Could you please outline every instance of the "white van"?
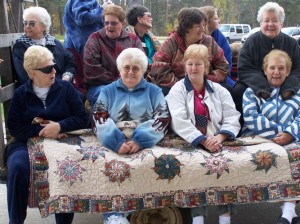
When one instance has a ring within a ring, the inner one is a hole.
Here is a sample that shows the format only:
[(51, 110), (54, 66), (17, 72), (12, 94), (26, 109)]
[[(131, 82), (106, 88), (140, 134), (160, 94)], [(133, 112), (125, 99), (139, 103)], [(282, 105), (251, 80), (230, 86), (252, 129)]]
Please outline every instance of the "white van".
[(235, 41), (240, 41), (242, 37), (246, 34), (250, 32), (251, 28), (252, 27), (248, 24), (221, 24), (219, 28), (219, 29), (223, 34), (226, 38), (229, 43), (231, 43)]

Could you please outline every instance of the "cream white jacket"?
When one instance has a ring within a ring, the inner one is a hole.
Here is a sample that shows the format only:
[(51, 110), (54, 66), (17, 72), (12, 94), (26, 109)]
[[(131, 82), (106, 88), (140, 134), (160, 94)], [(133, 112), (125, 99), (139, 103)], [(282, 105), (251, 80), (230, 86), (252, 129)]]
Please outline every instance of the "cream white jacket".
[[(177, 82), (171, 89), (169, 93), (166, 97), (167, 102), (172, 119), (171, 120), (171, 126), (174, 132), (193, 145), (196, 146), (207, 137), (201, 133), (195, 126), (194, 103), (194, 90), (187, 75), (185, 78)], [(204, 101), (209, 111), (209, 115), (211, 120), (211, 123), (208, 129), (214, 129), (214, 134), (227, 134), (231, 137), (235, 138), (240, 129), (240, 125), (239, 121), (240, 113), (236, 110), (235, 105), (229, 91), (217, 83), (209, 81), (205, 77), (205, 94)]]

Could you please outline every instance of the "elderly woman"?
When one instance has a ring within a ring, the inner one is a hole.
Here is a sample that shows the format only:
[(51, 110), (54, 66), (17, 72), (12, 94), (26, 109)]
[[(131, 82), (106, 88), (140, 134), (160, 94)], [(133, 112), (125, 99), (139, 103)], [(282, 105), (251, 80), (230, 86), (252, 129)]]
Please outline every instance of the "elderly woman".
[(231, 70), (232, 66), (232, 52), (229, 44), (226, 38), (218, 28), (219, 28), (219, 23), (220, 21), (218, 15), (218, 9), (212, 6), (204, 6), (199, 8), (199, 10), (206, 14), (207, 18), (206, 31), (204, 32), (208, 35), (212, 36), (217, 43), (223, 50), (226, 59), (229, 64), (229, 72), (226, 80), (229, 85), (232, 86), (234, 85), (234, 81), (229, 77), (230, 75)]
[(41, 7), (31, 7), (24, 10), (23, 16), (24, 24), (24, 32), (16, 42), (13, 48), (13, 60), (15, 68), (17, 75), (17, 80), (22, 84), (26, 83), (29, 78), (28, 75), (23, 66), (24, 56), (25, 51), (32, 45), (39, 45), (44, 46), (50, 50), (53, 53), (56, 72), (56, 77), (60, 79), (66, 80), (72, 82), (76, 70), (76, 66), (73, 60), (72, 54), (63, 47), (59, 40), (55, 39), (54, 37), (49, 34), (51, 23), (51, 18), (47, 10)]
[[(212, 153), (217, 152), (222, 146), (222, 142), (230, 138), (235, 138), (240, 129), (239, 119), (240, 113), (236, 111), (235, 106), (229, 91), (220, 85), (207, 79), (207, 75), (209, 71), (210, 64), (209, 59), (209, 53), (206, 46), (199, 44), (189, 45), (185, 52), (183, 60), (185, 68), (186, 74), (185, 78), (177, 82), (171, 89), (166, 99), (172, 117), (171, 124), (172, 130), (195, 147), (202, 147), (206, 150)], [(193, 224), (200, 224), (205, 222), (203, 217), (206, 213), (205, 208), (192, 208)], [(231, 206), (220, 206), (220, 215), (219, 219), (220, 223), (230, 223), (230, 212)]]
[[(262, 97), (257, 97), (254, 90), (251, 87), (247, 88), (243, 96), (243, 114), (245, 123), (242, 131), (242, 135), (258, 135), (272, 140), (279, 145), (286, 145), (295, 142), (299, 142), (300, 138), (300, 126), (299, 122), (300, 116), (300, 106), (299, 102), (300, 98), (300, 89), (289, 99), (285, 99), (280, 95), (281, 89), (289, 76), (291, 71), (292, 63), (291, 59), (286, 52), (279, 50), (273, 50), (265, 56), (263, 63), (263, 68), (266, 79), (268, 83), (268, 89), (270, 93), (270, 97), (266, 99)], [(295, 201), (284, 202), (282, 209), (282, 215), (277, 222), (281, 224), (300, 223), (300, 218), (296, 218), (295, 207)]]
[[(146, 81), (143, 77), (148, 65), (147, 57), (144, 52), (136, 48), (127, 48), (118, 57), (116, 62), (121, 78), (103, 88), (95, 105), (94, 112), (94, 119), (97, 132), (97, 136), (102, 145), (114, 151), (119, 154), (132, 154), (155, 145), (159, 141), (163, 138), (170, 118), (166, 102), (160, 88)], [(127, 130), (128, 123), (132, 130)]]
[(161, 45), (157, 38), (149, 31), (152, 27), (152, 18), (151, 14), (147, 8), (143, 6), (139, 5), (133, 5), (132, 7), (128, 9), (126, 15), (129, 26), (126, 28), (128, 32), (134, 33), (139, 37), (142, 42), (143, 46), (143, 48), (148, 58), (148, 61), (151, 66), (152, 63), (152, 58), (156, 52), (160, 49)]
[[(24, 54), (24, 69), (28, 72), (29, 80), (15, 91), (9, 110), (7, 123), (9, 131), (15, 140), (10, 144), (6, 153), (8, 171), (7, 186), (7, 195), (9, 219), (9, 223), (23, 224), (26, 216), (29, 189), (30, 171), (29, 158), (27, 146), (27, 139), (37, 136), (48, 138), (56, 138), (64, 136), (65, 132), (71, 131), (84, 128), (86, 122), (85, 115), (85, 108), (77, 92), (69, 82), (57, 79), (55, 79), (56, 73), (53, 54), (47, 48), (40, 46), (30, 46)], [(56, 214), (56, 223), (71, 223), (73, 218), (73, 214)], [(46, 121), (41, 124), (36, 124), (33, 122), (37, 116)]]
[(92, 34), (89, 38), (85, 46), (84, 53), (84, 79), (87, 90), (87, 98), (93, 107), (99, 95), (102, 88), (106, 85), (111, 83), (119, 78), (119, 72), (116, 64), (116, 60), (119, 55), (124, 49), (132, 47), (143, 49), (140, 39), (134, 34), (128, 32), (123, 28), (125, 25), (125, 12), (120, 6), (114, 5), (107, 5), (103, 12), (104, 24), (104, 28)]
[(164, 95), (167, 95), (170, 89), (176, 82), (185, 77), (183, 58), (184, 53), (188, 46), (192, 44), (203, 44), (209, 49), (210, 59), (210, 64), (209, 71), (207, 75), (208, 79), (218, 83), (222, 83), (229, 88), (226, 84), (226, 79), (229, 69), (229, 65), (224, 56), (223, 50), (218, 45), (211, 36), (204, 34), (206, 21), (207, 19), (206, 15), (197, 8), (182, 8), (178, 15), (178, 24), (177, 31), (172, 33), (159, 50), (153, 57), (153, 62), (149, 76), (152, 78), (152, 82), (162, 88)]
[(285, 99), (292, 97), (292, 95), (296, 94), (300, 87), (300, 49), (295, 39), (281, 32), (285, 16), (284, 9), (275, 2), (268, 2), (260, 8), (258, 12), (257, 19), (260, 24), (260, 31), (250, 36), (244, 44), (240, 52), (238, 62), (238, 74), (239, 80), (233, 89), (233, 97), (238, 110), (242, 113), (242, 96), (247, 87), (250, 87), (254, 92), (256, 96), (268, 99), (271, 93), (269, 87), (269, 85), (262, 68), (263, 58), (273, 49), (279, 49), (284, 51), (291, 57), (292, 63), (291, 71), (285, 82), (282, 85), (280, 89), (280, 95)]

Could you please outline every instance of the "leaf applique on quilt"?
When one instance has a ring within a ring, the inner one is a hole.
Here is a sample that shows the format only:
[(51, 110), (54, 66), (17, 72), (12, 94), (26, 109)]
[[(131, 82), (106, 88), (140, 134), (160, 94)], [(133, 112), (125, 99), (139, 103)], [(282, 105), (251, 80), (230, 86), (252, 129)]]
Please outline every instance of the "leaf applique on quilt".
[(152, 169), (160, 176), (156, 179), (168, 179), (169, 183), (177, 174), (180, 178), (180, 166), (184, 166), (183, 165), (180, 161), (175, 158), (177, 156), (168, 154), (169, 155), (164, 154), (157, 158), (155, 158), (154, 164), (155, 162), (155, 166)]
[(76, 145), (81, 146), (81, 142), (86, 140), (84, 140), (84, 139), (79, 136), (70, 136), (72, 137), (60, 138), (62, 139), (57, 139), (57, 141), (61, 143), (65, 143), (69, 145)]
[(138, 159), (141, 161), (145, 160), (144, 159), (147, 155), (151, 155), (154, 156), (152, 150), (150, 149), (143, 149), (145, 150), (141, 150), (136, 153), (132, 154), (129, 154), (124, 157), (126, 158), (130, 158), (130, 162), (131, 161)]
[(103, 147), (97, 147), (92, 146), (88, 147), (82, 147), (79, 149), (76, 150), (83, 155), (82, 159), (80, 160), (92, 160), (93, 163), (96, 160), (100, 157), (106, 158), (105, 157), (105, 152), (108, 152), (108, 150)]

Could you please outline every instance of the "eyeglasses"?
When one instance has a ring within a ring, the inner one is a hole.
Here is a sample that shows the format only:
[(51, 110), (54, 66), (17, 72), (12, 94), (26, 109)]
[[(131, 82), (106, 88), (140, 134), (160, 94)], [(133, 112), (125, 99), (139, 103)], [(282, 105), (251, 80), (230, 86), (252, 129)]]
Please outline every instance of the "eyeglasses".
[(141, 68), (134, 66), (135, 67), (125, 66), (124, 65), (123, 70), (126, 72), (130, 72), (130, 70), (134, 73), (138, 73), (141, 69)]
[(53, 70), (55, 68), (56, 64), (54, 62), (54, 64), (41, 68), (35, 69), (33, 70), (38, 70), (46, 74), (50, 74)]
[(144, 16), (147, 16), (148, 18), (152, 18), (152, 15), (149, 13), (144, 13)]
[(104, 24), (105, 26), (109, 26), (109, 24), (114, 27), (115, 26), (116, 26), (121, 22), (117, 22), (115, 21), (111, 22), (105, 21)]
[(23, 21), (23, 24), (25, 28), (27, 25), (32, 28), (36, 25), (35, 24), (39, 23), (35, 21), (31, 21), (27, 22), (28, 21)]

